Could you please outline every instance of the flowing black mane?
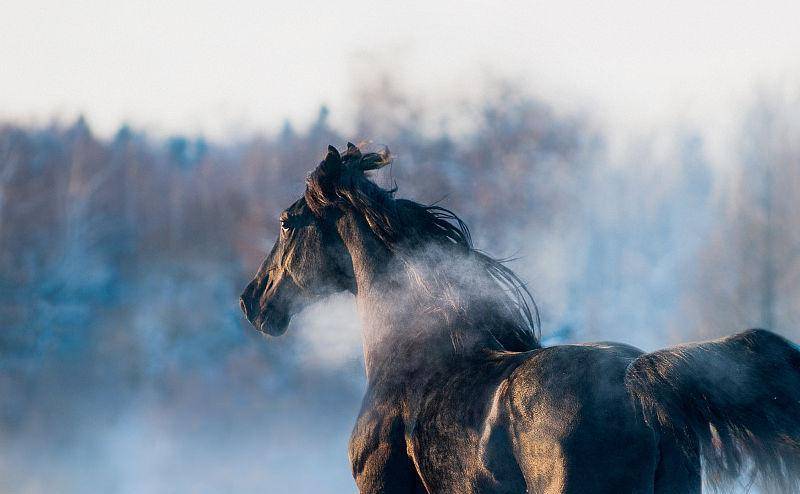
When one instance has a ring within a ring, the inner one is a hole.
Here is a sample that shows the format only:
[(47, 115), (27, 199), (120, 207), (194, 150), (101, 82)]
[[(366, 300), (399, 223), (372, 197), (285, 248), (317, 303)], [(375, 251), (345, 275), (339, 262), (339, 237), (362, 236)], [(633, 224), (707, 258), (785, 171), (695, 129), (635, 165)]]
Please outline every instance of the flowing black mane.
[[(386, 247), (401, 259), (406, 260), (413, 253), (425, 248), (436, 247), (446, 254), (449, 259), (456, 259), (462, 263), (475, 263), (491, 294), (481, 294), (491, 299), (491, 304), (485, 300), (470, 309), (482, 314), (469, 314), (456, 320), (461, 324), (467, 323), (489, 333), (500, 349), (511, 351), (526, 351), (539, 347), (539, 316), (537, 307), (530, 292), (516, 273), (504, 264), (503, 260), (496, 259), (474, 247), (468, 227), (454, 212), (437, 205), (425, 205), (409, 200), (395, 198), (396, 188), (384, 189), (368, 178), (365, 172), (391, 163), (389, 152), (361, 154), (355, 146), (348, 144), (348, 150), (341, 157), (340, 166), (330, 166), (328, 157), (308, 176), (305, 200), (310, 210), (317, 215), (324, 215), (332, 206), (353, 208), (362, 215), (372, 232)], [(458, 312), (464, 307), (444, 306), (438, 309)], [(443, 277), (436, 283), (449, 284)], [(444, 290), (457, 288), (450, 284)]]

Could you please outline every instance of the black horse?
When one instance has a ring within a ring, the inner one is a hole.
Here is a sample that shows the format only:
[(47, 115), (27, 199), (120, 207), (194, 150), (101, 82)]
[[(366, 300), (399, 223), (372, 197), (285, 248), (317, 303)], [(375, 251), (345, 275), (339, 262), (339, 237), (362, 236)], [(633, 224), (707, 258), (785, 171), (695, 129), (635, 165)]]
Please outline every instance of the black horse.
[(538, 316), (532, 298), (518, 278), (506, 265), (473, 248), (467, 227), (449, 210), (401, 199), (367, 179), (365, 172), (388, 164), (388, 152), (363, 154), (350, 143), (342, 155), (333, 146), (308, 179), (305, 194), (280, 215), (281, 235), (240, 299), (247, 319), (262, 332), (278, 336), (285, 331), (292, 315), (324, 296), (346, 290), (355, 294), (364, 329), (363, 339), (368, 389), (348, 447), (355, 481), (363, 493), (700, 493), (702, 471), (716, 487), (745, 475), (777, 492), (798, 492), (800, 465), (800, 351), (788, 341), (766, 330), (751, 330), (718, 340), (680, 346), (647, 354), (623, 343), (597, 343), (542, 347), (537, 336)]

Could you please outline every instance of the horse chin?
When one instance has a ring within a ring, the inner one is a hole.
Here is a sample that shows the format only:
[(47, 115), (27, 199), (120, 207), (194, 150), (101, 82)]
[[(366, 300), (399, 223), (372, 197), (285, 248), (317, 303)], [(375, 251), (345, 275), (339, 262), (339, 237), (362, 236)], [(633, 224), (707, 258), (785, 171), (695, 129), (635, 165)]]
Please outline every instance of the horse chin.
[(265, 334), (276, 337), (285, 333), (288, 327), (291, 317), (287, 315), (270, 315), (264, 317), (261, 323), (257, 327), (258, 330)]

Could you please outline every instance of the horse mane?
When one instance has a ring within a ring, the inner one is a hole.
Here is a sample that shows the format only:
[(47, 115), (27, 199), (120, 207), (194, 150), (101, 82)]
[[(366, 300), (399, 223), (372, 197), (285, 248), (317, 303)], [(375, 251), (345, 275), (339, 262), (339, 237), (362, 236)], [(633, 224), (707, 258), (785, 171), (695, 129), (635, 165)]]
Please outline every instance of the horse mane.
[[(497, 259), (474, 247), (468, 226), (453, 211), (437, 205), (425, 205), (406, 199), (395, 198), (397, 188), (383, 189), (364, 173), (392, 163), (389, 152), (361, 154), (357, 148), (348, 142), (348, 149), (340, 158), (341, 167), (333, 168), (326, 162), (339, 156), (330, 156), (334, 148), (330, 147), (328, 156), (308, 177), (305, 198), (308, 207), (315, 215), (322, 216), (331, 206), (352, 208), (361, 215), (374, 235), (412, 271), (413, 253), (432, 246), (442, 250), (450, 259), (474, 263), (485, 285), (489, 287), (491, 304), (483, 299), (476, 314), (458, 314), (447, 318), (488, 332), (491, 340), (499, 350), (514, 351), (527, 351), (540, 347), (539, 338), (540, 317), (536, 304), (529, 290), (519, 276), (504, 263), (508, 260)], [(447, 273), (439, 273), (437, 283), (445, 290), (460, 289), (445, 279)], [(438, 310), (457, 313), (464, 308), (457, 304), (443, 304)]]

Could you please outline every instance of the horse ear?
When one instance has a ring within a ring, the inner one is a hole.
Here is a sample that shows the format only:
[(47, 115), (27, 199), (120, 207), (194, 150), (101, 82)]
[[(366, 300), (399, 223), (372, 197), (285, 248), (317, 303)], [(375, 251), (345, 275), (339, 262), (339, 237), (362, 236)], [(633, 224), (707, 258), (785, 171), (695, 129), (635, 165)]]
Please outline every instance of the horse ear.
[(362, 153), (357, 146), (350, 142), (347, 142), (347, 149), (345, 153), (344, 152), (344, 157), (358, 160), (362, 157)]
[(324, 175), (329, 176), (337, 175), (341, 173), (342, 165), (341, 157), (337, 149), (329, 144), (326, 155), (320, 164), (320, 169)]
[(310, 173), (307, 179), (305, 197), (308, 205), (315, 214), (321, 214), (324, 208), (331, 205), (335, 200), (336, 195), (335, 190), (335, 185), (339, 180), (343, 171), (344, 166), (340, 155), (338, 151), (335, 147), (329, 145), (325, 156), (317, 168)]

